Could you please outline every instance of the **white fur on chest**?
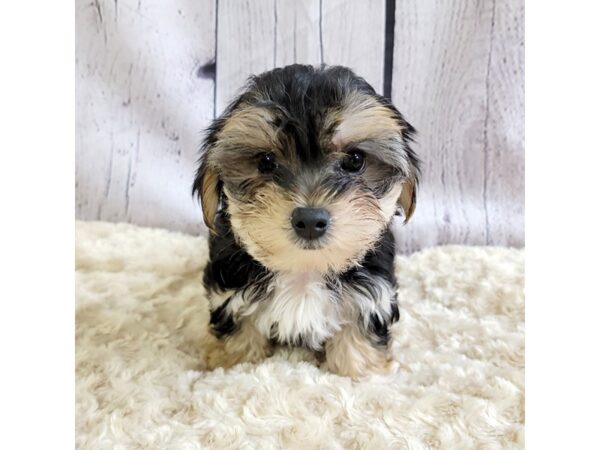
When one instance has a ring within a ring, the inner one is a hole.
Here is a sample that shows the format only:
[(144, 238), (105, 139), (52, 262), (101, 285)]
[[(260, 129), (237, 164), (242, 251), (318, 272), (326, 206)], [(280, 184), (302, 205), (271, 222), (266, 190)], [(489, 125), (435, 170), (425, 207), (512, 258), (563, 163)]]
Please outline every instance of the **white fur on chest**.
[(341, 321), (338, 306), (333, 297), (333, 293), (328, 289), (325, 282), (318, 273), (307, 272), (305, 273), (278, 273), (269, 286), (270, 298), (264, 302), (260, 302), (252, 313), (252, 319), (262, 334), (276, 338), (281, 342), (298, 343), (299, 339), (307, 345), (313, 348), (319, 348), (321, 344), (341, 328)]

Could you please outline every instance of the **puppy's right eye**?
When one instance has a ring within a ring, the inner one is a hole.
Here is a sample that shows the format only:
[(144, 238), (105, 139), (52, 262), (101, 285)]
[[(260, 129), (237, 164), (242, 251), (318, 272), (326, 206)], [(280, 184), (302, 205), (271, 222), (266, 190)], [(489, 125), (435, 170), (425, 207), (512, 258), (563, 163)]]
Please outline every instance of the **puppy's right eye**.
[(272, 173), (276, 169), (277, 165), (275, 159), (275, 155), (272, 153), (266, 153), (261, 155), (258, 162), (258, 169), (260, 173), (265, 174)]
[(358, 172), (362, 170), (365, 164), (365, 156), (363, 152), (359, 150), (353, 150), (348, 152), (341, 162), (341, 166), (345, 171), (350, 172)]

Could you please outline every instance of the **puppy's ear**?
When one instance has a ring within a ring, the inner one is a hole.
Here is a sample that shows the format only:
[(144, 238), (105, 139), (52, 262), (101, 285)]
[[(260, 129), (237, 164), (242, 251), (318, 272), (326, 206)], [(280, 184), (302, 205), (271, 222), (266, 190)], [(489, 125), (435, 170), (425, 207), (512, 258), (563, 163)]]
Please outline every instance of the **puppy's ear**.
[(410, 146), (414, 141), (414, 136), (416, 132), (415, 128), (409, 123), (405, 119), (395, 106), (388, 100), (381, 97), (378, 99), (387, 109), (394, 121), (393, 130), (398, 133), (396, 143), (400, 142), (402, 144), (393, 146), (394, 150), (398, 152), (402, 161), (402, 190), (396, 202), (397, 209), (403, 209), (404, 223), (407, 223), (412, 216), (416, 207), (416, 200), (417, 188), (419, 180), (421, 162)]
[(207, 151), (201, 159), (194, 183), (193, 190), (194, 194), (200, 198), (203, 214), (203, 218), (206, 225), (213, 233), (216, 233), (215, 221), (219, 206), (222, 186), (217, 172), (207, 159)]
[(404, 215), (404, 223), (407, 223), (413, 214), (416, 206), (417, 179), (416, 175), (411, 175), (402, 182), (402, 190), (397, 202), (398, 207), (402, 208)]
[(404, 215), (404, 223), (406, 224), (413, 214), (416, 207), (416, 200), (417, 190), (421, 169), (421, 162), (412, 149), (410, 144), (413, 142), (413, 135), (417, 132), (411, 125), (402, 118), (404, 131), (403, 129), (404, 152), (408, 165), (408, 170), (402, 183), (402, 190), (397, 202), (397, 206), (403, 209)]

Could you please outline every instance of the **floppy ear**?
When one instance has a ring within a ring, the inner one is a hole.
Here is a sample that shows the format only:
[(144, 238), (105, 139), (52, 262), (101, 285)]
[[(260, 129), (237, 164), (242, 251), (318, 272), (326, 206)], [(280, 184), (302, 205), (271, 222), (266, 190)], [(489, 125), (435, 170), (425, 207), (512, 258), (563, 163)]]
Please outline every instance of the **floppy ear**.
[(194, 194), (198, 195), (200, 199), (203, 213), (203, 218), (206, 225), (213, 233), (216, 233), (215, 220), (219, 205), (221, 192), (221, 182), (215, 168), (211, 166), (207, 160), (206, 155), (201, 159), (194, 183), (193, 190)]
[(421, 162), (412, 149), (410, 144), (414, 141), (413, 137), (416, 133), (415, 128), (409, 123), (405, 119), (395, 106), (388, 100), (380, 98), (385, 107), (388, 109), (395, 121), (395, 129), (399, 134), (397, 142), (400, 141), (402, 145), (395, 145), (394, 148), (399, 152), (406, 165), (403, 164), (402, 170), (403, 174), (402, 186), (402, 190), (396, 202), (397, 209), (401, 208), (403, 211), (405, 225), (412, 216), (416, 207), (416, 193), (419, 180)]
[(411, 217), (415, 209), (416, 205), (416, 200), (417, 180), (416, 176), (412, 175), (404, 180), (402, 184), (402, 190), (397, 202), (397, 206), (402, 208), (404, 215), (404, 223), (407, 223)]
[(397, 202), (397, 206), (403, 209), (404, 215), (404, 224), (406, 224), (412, 216), (416, 207), (416, 197), (418, 184), (421, 171), (421, 162), (412, 149), (409, 144), (413, 139), (412, 137), (416, 131), (408, 122), (405, 122), (406, 129), (403, 133), (404, 140), (404, 149), (409, 165), (408, 173), (405, 177), (402, 183), (402, 190)]

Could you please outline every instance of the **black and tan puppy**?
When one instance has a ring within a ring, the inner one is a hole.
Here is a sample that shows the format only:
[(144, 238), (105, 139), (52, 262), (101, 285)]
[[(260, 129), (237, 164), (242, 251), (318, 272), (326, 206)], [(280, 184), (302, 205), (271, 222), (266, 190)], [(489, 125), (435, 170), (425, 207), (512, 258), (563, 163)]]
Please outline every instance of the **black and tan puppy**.
[(389, 349), (390, 325), (399, 319), (394, 270), (394, 240), (389, 228), (394, 214), (401, 209), (406, 221), (413, 214), (419, 163), (409, 144), (414, 130), (391, 103), (377, 94), (367, 82), (345, 67), (314, 68), (300, 64), (273, 70), (252, 78), (244, 91), (209, 128), (194, 186), (202, 201), (205, 224), (210, 228), (210, 260), (203, 275), (211, 306), (211, 328), (220, 343), (209, 355), (209, 367), (227, 366), (246, 361), (255, 362), (269, 355), (273, 344), (301, 345), (320, 354), (328, 371), (357, 378), (374, 373), (389, 373), (394, 366)]

